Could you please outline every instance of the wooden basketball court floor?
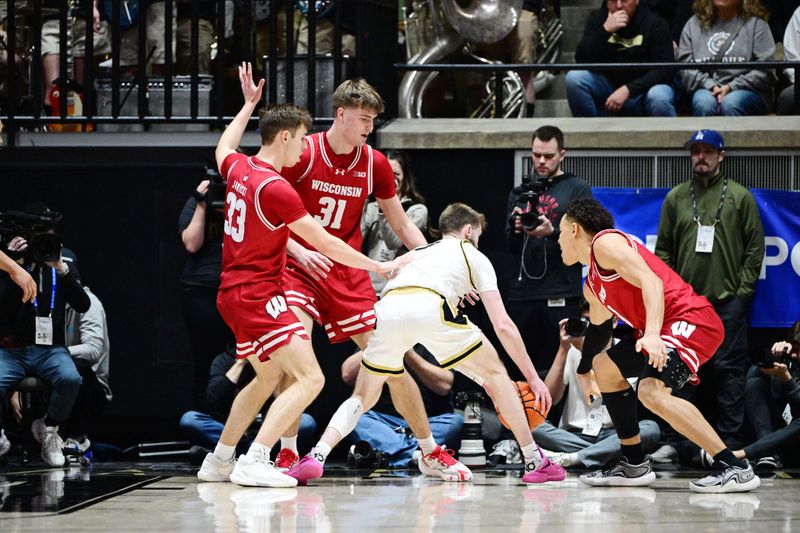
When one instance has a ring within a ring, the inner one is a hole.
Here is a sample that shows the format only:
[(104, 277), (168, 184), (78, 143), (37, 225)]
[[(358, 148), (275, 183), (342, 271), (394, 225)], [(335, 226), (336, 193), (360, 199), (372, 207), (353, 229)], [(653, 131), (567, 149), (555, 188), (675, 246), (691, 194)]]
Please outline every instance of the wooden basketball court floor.
[(334, 466), (327, 469), (325, 477), (307, 486), (288, 489), (246, 488), (227, 483), (199, 483), (191, 467), (173, 463), (97, 463), (91, 470), (79, 467), (52, 469), (18, 466), (0, 468), (0, 533), (43, 531), (54, 533), (106, 531), (121, 532), (346, 532), (500, 532), (627, 532), (759, 531), (782, 532), (800, 531), (800, 471), (781, 471), (762, 478), (762, 486), (754, 493), (718, 495), (690, 493), (687, 482), (701, 473), (683, 470), (658, 471), (659, 480), (650, 488), (587, 488), (572, 471), (564, 482), (524, 486), (517, 471), (502, 469), (476, 471), (473, 483), (443, 483), (411, 471), (356, 471)]

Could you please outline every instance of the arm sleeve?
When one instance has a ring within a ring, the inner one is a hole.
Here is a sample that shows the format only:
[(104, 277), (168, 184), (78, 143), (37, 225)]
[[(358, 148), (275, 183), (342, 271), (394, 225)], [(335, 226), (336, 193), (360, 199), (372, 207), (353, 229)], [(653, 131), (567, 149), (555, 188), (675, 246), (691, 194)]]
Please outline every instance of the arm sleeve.
[[(767, 23), (762, 19), (756, 18), (754, 24), (753, 47), (751, 60), (756, 61), (771, 61), (774, 59), (775, 45), (771, 31)], [(758, 70), (754, 69), (745, 71), (730, 82), (728, 84), (732, 90), (738, 90), (745, 89), (757, 92), (762, 92), (772, 86), (773, 78), (773, 70)]]
[(289, 183), (284, 180), (277, 180), (262, 188), (256, 201), (260, 204), (262, 211), (270, 222), (274, 225), (285, 224), (290, 224), (298, 220), (308, 214), (299, 195)]
[[(702, 71), (693, 69), (679, 71), (679, 77), (684, 88), (687, 92), (692, 93), (698, 89), (703, 88), (710, 90), (715, 86), (713, 79), (709, 76), (708, 71)], [(696, 18), (692, 17), (686, 24), (681, 35), (678, 54), (678, 62), (685, 63), (692, 63), (696, 61), (694, 54), (693, 47), (694, 30), (699, 24)]]
[(668, 194), (662, 205), (658, 228), (656, 244), (654, 253), (658, 257), (671, 268), (675, 269), (674, 246), (674, 239), (673, 239), (675, 220), (673, 206), (671, 200), (671, 195)]
[(69, 346), (68, 349), (72, 357), (83, 359), (93, 364), (97, 363), (102, 356), (107, 336), (106, 331), (106, 322), (104, 310), (98, 300), (93, 299), (91, 307), (87, 312), (80, 315), (78, 320), (80, 335), (80, 344)]
[(742, 231), (742, 239), (745, 244), (744, 261), (740, 268), (741, 274), (739, 287), (736, 295), (748, 301), (755, 291), (755, 284), (759, 276), (765, 251), (765, 245), (763, 228), (759, 211), (753, 196), (748, 192), (741, 207), (743, 224)]
[(373, 156), (373, 191), (376, 198), (384, 200), (395, 197), (397, 194), (395, 183), (394, 173), (388, 161), (384, 155), (376, 150), (372, 150)]
[[(669, 28), (666, 22), (658, 16), (652, 15), (652, 21), (648, 26), (649, 30), (646, 38), (648, 61), (656, 62), (673, 63), (675, 60)], [(646, 92), (655, 85), (662, 84), (669, 84), (673, 76), (672, 70), (655, 69), (625, 84), (629, 90), (632, 97)]]

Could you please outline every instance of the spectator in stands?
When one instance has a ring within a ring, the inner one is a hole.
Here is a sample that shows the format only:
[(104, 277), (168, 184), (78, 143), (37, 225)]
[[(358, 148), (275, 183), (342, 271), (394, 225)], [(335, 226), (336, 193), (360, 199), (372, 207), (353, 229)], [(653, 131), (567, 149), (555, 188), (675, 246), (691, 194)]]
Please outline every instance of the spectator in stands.
[[(718, 3), (712, 0), (695, 0), (694, 15), (687, 23), (681, 36), (678, 60), (685, 63), (762, 61), (774, 61), (775, 43), (766, 21), (767, 13), (758, 0), (732, 0)], [(682, 70), (679, 74), (683, 88), (691, 98), (692, 113), (696, 116), (745, 116), (766, 114), (772, 104), (774, 73), (767, 70), (724, 68), (710, 71), (692, 69)]]
[(98, 417), (111, 401), (112, 393), (109, 384), (109, 365), (110, 345), (105, 310), (101, 300), (87, 287), (83, 287), (91, 302), (89, 310), (83, 313), (77, 313), (69, 304), (66, 309), (66, 320), (65, 339), (67, 348), (82, 379), (82, 383), (70, 416), (63, 433), (68, 436), (63, 447), (84, 452), (89, 449), (91, 443), (87, 435)]
[(757, 468), (776, 468), (781, 466), (779, 452), (796, 451), (797, 444), (800, 440), (800, 385), (798, 381), (798, 359), (800, 352), (800, 320), (791, 328), (788, 340), (775, 343), (772, 347), (770, 360), (751, 368), (748, 374), (745, 393), (745, 405), (746, 417), (755, 432), (756, 442), (734, 452), (738, 459), (746, 458), (755, 463)]
[[(199, 0), (197, 4), (198, 28), (198, 45), (196, 54), (198, 65), (198, 73), (202, 75), (210, 75), (211, 49), (214, 39), (215, 23), (217, 0)], [(191, 75), (191, 60), (194, 55), (191, 45), (192, 41), (191, 25), (192, 21), (192, 0), (177, 0), (177, 7), (176, 74)]]
[[(121, 39), (120, 64), (124, 75), (132, 76), (137, 73), (139, 66), (139, 47), (143, 45), (145, 62), (143, 66), (148, 74), (161, 75), (165, 74), (166, 49), (165, 45), (166, 29), (166, 13), (164, 0), (152, 0), (142, 3), (141, 10), (133, 25), (126, 29), (122, 30)], [(176, 56), (177, 16), (177, 3), (173, 2), (171, 42), (172, 57), (174, 62)], [(139, 43), (139, 31), (138, 24), (145, 23), (146, 27), (146, 43)]]
[(717, 131), (701, 130), (693, 134), (685, 146), (690, 150), (693, 175), (691, 179), (673, 188), (667, 195), (661, 210), (655, 254), (692, 286), (698, 294), (706, 297), (711, 302), (725, 327), (725, 337), (722, 345), (701, 370), (699, 387), (684, 387), (680, 393), (694, 394), (697, 388), (712, 387), (717, 409), (716, 430), (731, 449), (736, 449), (744, 416), (744, 397), (748, 326), (747, 307), (755, 291), (755, 283), (759, 276), (765, 249), (764, 233), (758, 208), (751, 192), (726, 176), (721, 167), (725, 154), (723, 138)]
[[(228, 343), (234, 340), (232, 333), (221, 317), (215, 304), (221, 275), (223, 227), (224, 223), (224, 209), (219, 204), (224, 204), (225, 184), (214, 168), (210, 167), (206, 172), (206, 176), (197, 187), (193, 195), (186, 201), (178, 222), (178, 232), (185, 250), (189, 253), (181, 278), (181, 307), (190, 342), (194, 364), (193, 399), (197, 400), (203, 397), (208, 378), (208, 370), (214, 358), (226, 349)], [(209, 205), (210, 201), (216, 205)]]
[[(800, 61), (800, 7), (798, 7), (787, 26), (783, 40), (784, 52), (784, 59), (787, 61)], [(788, 68), (783, 71), (791, 84), (780, 93), (776, 106), (776, 113), (779, 115), (787, 115), (798, 114), (795, 108), (795, 102), (794, 93), (796, 80), (795, 79), (795, 68)]]
[(0, 405), (6, 405), (16, 385), (27, 376), (38, 377), (50, 385), (51, 393), (46, 416), (33, 422), (32, 433), (42, 445), (42, 457), (49, 466), (64, 465), (63, 442), (58, 432), (60, 426), (68, 419), (81, 385), (81, 378), (65, 346), (65, 307), (68, 302), (77, 312), (86, 312), (90, 306), (90, 300), (75, 276), (61, 257), (60, 250), (47, 261), (28, 250), (28, 242), (20, 235), (8, 241), (7, 250), (39, 282), (38, 291), (30, 301), (24, 300), (22, 290), (16, 284), (15, 277), (0, 276)]
[[(404, 366), (417, 383), (428, 415), (433, 438), (445, 448), (458, 450), (463, 422), (463, 416), (454, 412), (451, 393), (454, 378), (453, 371), (442, 369), (431, 354), (419, 344), (404, 355)], [(379, 400), (373, 408), (362, 415), (349, 438), (356, 442), (367, 441), (374, 450), (388, 454), (388, 466), (406, 467), (419, 445), (405, 420), (395, 409), (387, 387), (384, 387)], [(361, 366), (362, 352), (357, 352), (346, 359), (342, 366), (342, 378), (348, 385), (353, 386)]]
[[(646, 7), (639, 5), (639, 0), (606, 0), (605, 4), (590, 15), (586, 23), (583, 36), (576, 50), (575, 59), (577, 63), (597, 63), (674, 62), (674, 56), (669, 29), (665, 21)], [(675, 103), (675, 93), (671, 85), (672, 73), (668, 70), (650, 70), (592, 71), (574, 70), (567, 73), (565, 82), (570, 109), (574, 117), (594, 117), (620, 114), (639, 116), (676, 116)]]
[[(402, 242), (395, 234), (378, 205), (377, 200), (366, 203), (361, 222), (361, 230), (363, 237), (365, 255), (378, 261), (389, 261), (407, 251)], [(415, 178), (411, 171), (410, 164), (410, 158), (406, 152), (389, 150), (385, 154), (394, 172), (397, 194), (404, 209), (410, 220), (424, 233), (428, 230), (428, 210), (426, 206), (424, 197), (417, 192)], [(371, 282), (376, 293), (380, 294), (388, 280), (370, 271)]]
[[(560, 322), (560, 345), (554, 361), (545, 379), (545, 383), (552, 394), (554, 405), (563, 399), (565, 403), (558, 428), (546, 421), (532, 433), (537, 443), (544, 448), (549, 458), (566, 468), (574, 466), (596, 469), (619, 459), (621, 451), (620, 443), (606, 407), (602, 403), (601, 395), (593, 376), (589, 379), (595, 384), (592, 390), (583, 390), (577, 376), (577, 369), (580, 362), (584, 336), (570, 336), (565, 329), (567, 318)], [(639, 427), (644, 453), (654, 450), (660, 438), (659, 424), (651, 420), (640, 420)], [(581, 307), (581, 316), (588, 321), (589, 313), (588, 305), (585, 301)], [(631, 385), (635, 387), (636, 379), (631, 379)]]
[[(215, 358), (211, 366), (206, 394), (204, 411), (189, 411), (183, 414), (179, 423), (182, 433), (194, 444), (206, 449), (213, 449), (218, 442), (235, 397), (256, 375), (246, 359), (236, 359), (233, 352), (226, 350)], [(297, 442), (299, 438), (305, 441), (312, 439), (316, 426), (314, 419), (309, 415), (304, 413), (301, 417), (299, 433), (292, 439), (282, 438), (282, 454), (286, 449), (298, 456)], [(251, 438), (248, 432), (237, 447), (242, 454), (249, 447)], [(278, 456), (276, 463), (280, 468), (286, 459)], [(201, 458), (205, 456), (205, 452), (198, 454)]]

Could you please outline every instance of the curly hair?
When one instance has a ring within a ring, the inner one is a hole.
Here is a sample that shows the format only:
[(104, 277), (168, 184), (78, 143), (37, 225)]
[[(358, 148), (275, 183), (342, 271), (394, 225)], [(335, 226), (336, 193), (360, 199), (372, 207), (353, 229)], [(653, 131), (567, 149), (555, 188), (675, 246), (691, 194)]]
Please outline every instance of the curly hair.
[[(712, 26), (718, 21), (718, 15), (713, 5), (713, 0), (695, 0), (693, 3), (693, 11), (703, 26), (707, 28)], [(738, 14), (744, 20), (754, 17), (762, 18), (767, 21), (769, 13), (759, 0), (739, 0)]]
[(614, 228), (615, 225), (613, 216), (599, 201), (591, 197), (579, 197), (569, 203), (563, 215), (577, 223), (588, 233), (594, 235), (604, 230)]

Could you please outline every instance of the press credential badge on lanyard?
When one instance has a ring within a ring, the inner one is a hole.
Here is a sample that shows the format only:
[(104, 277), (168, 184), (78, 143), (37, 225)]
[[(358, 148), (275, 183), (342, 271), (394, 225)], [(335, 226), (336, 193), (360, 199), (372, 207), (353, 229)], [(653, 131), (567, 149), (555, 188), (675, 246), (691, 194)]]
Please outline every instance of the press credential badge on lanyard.
[[(33, 304), (35, 311), (35, 344), (38, 345), (52, 346), (53, 342), (53, 326), (52, 315), (55, 303), (56, 289), (56, 283), (57, 277), (55, 268), (51, 267), (52, 282), (51, 285), (51, 296), (48, 316), (39, 316), (38, 296), (34, 299)], [(40, 284), (41, 287), (41, 279)]]
[(698, 253), (711, 253), (713, 249), (715, 230), (715, 226), (719, 223), (721, 212), (723, 207), (727, 189), (727, 176), (724, 180), (719, 204), (713, 224), (709, 226), (701, 223), (696, 201), (695, 188), (694, 179), (691, 184), (691, 195), (694, 220), (698, 225), (696, 244), (695, 251)]

